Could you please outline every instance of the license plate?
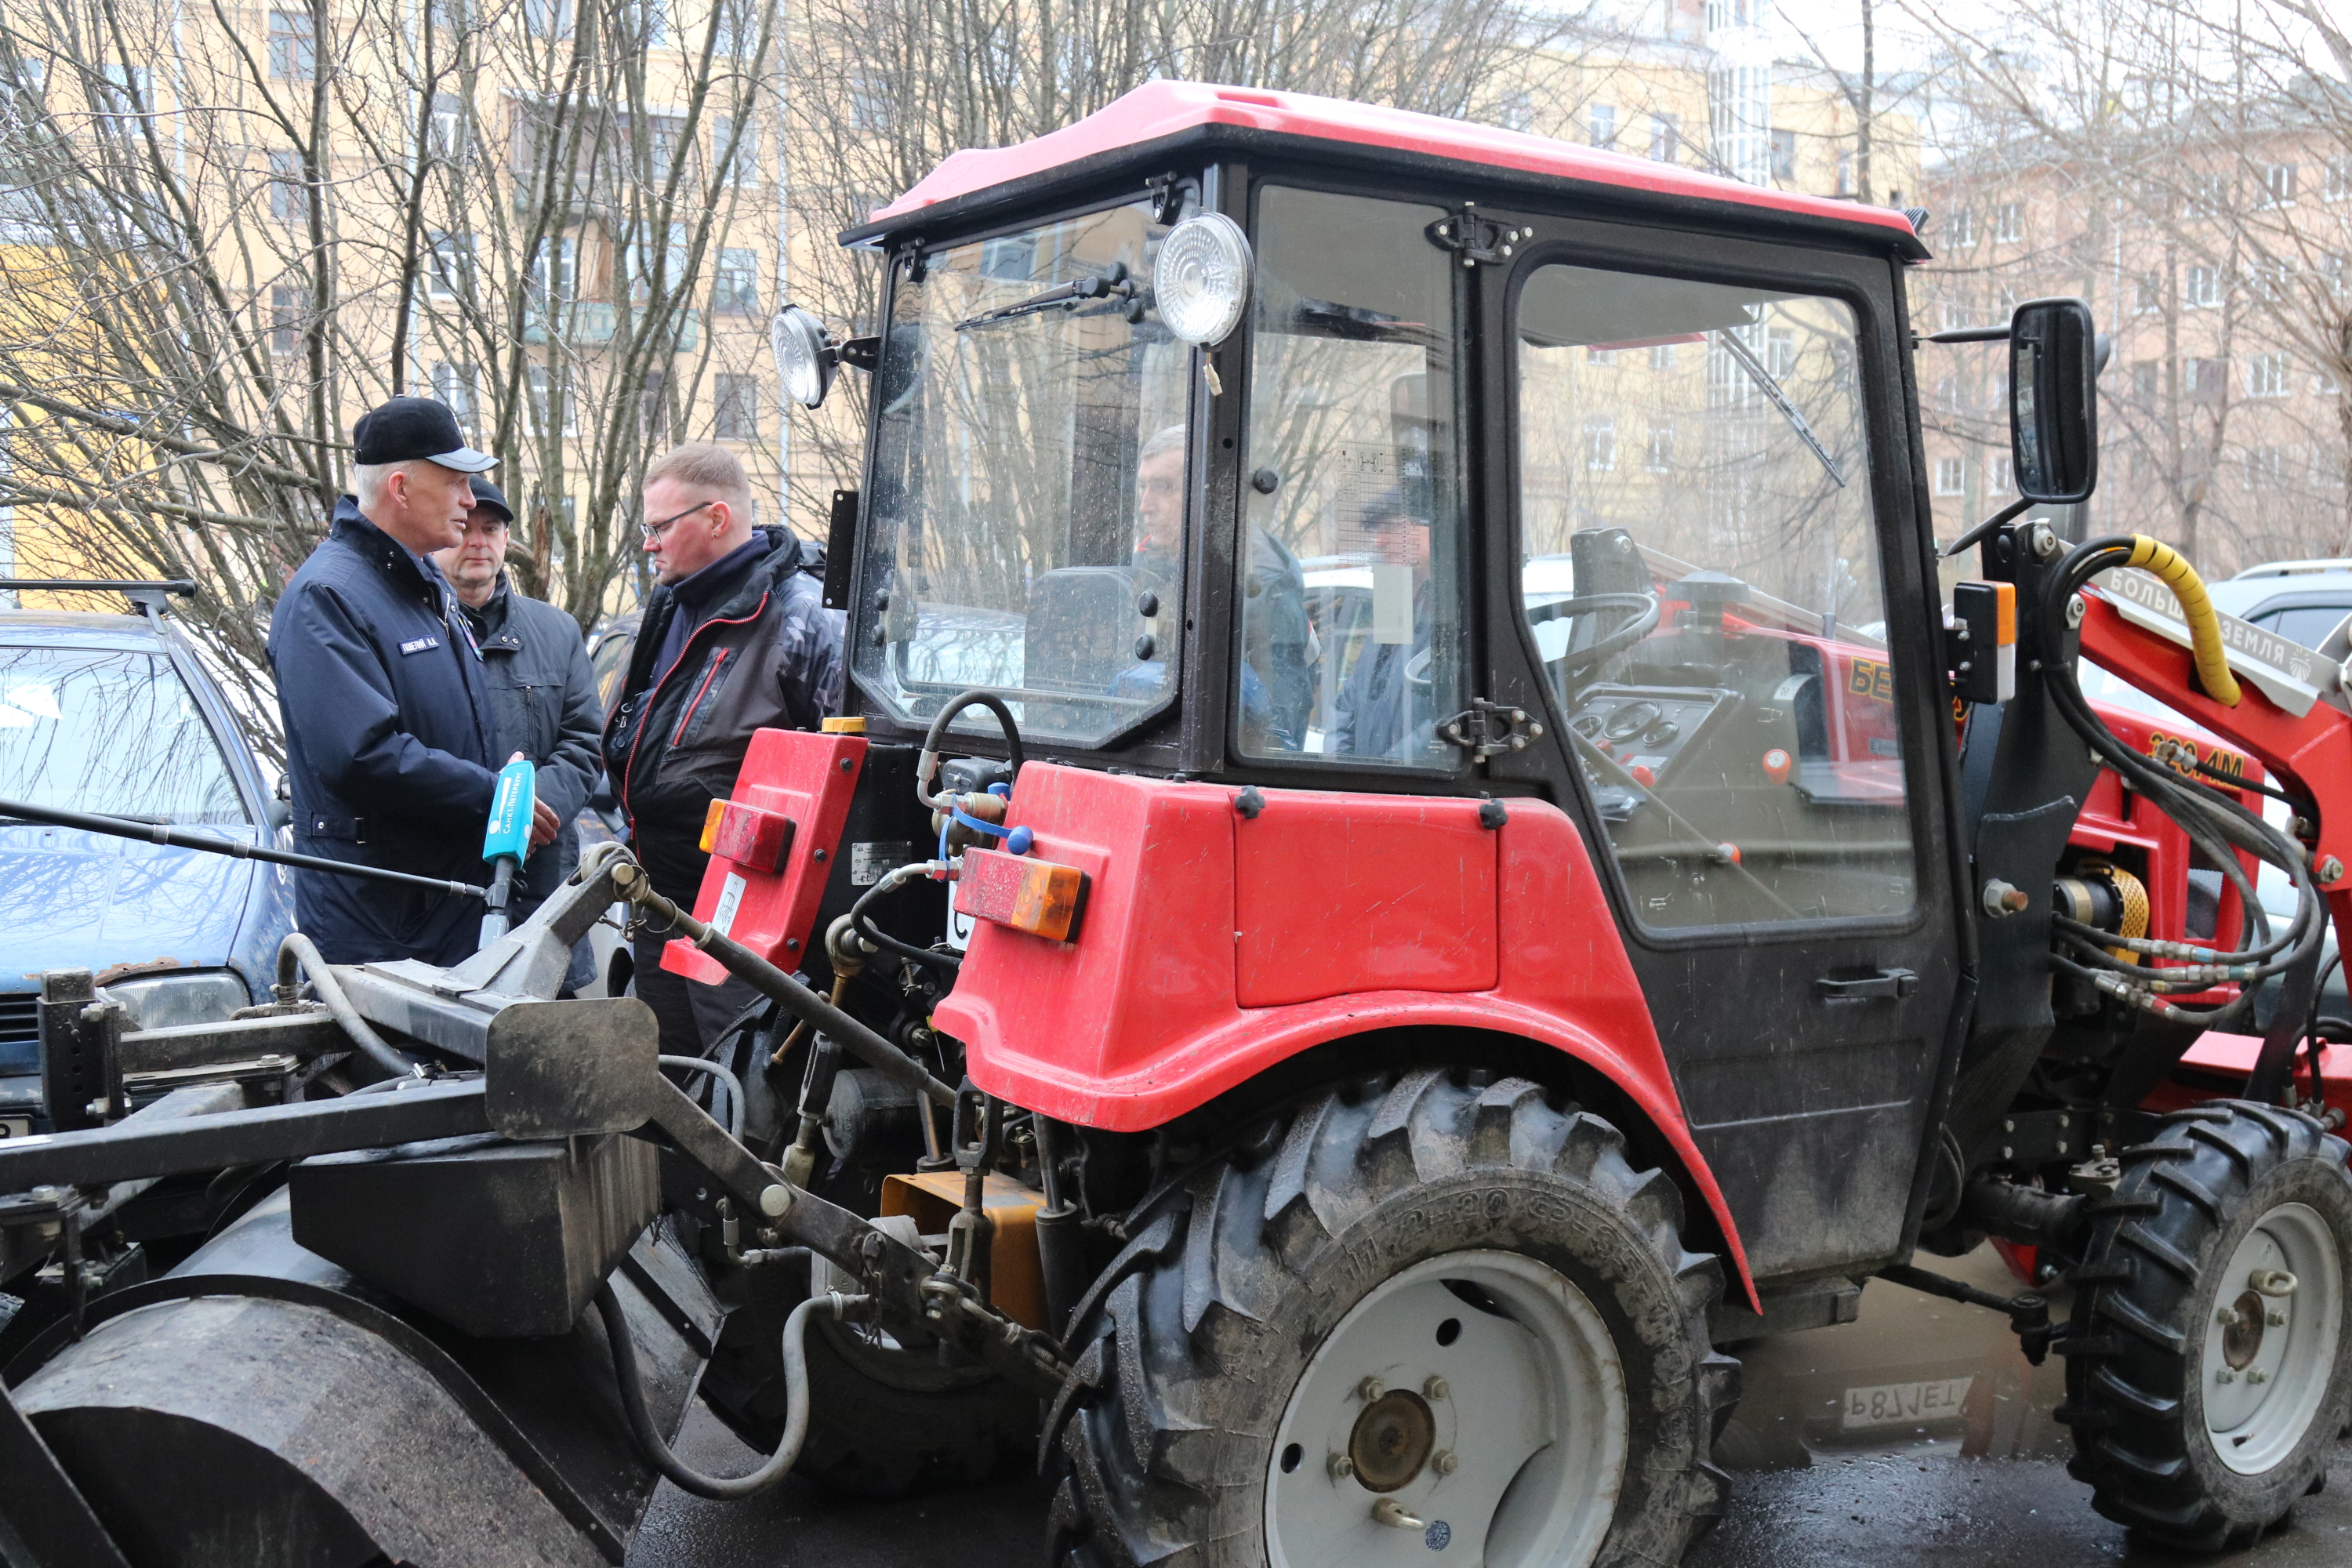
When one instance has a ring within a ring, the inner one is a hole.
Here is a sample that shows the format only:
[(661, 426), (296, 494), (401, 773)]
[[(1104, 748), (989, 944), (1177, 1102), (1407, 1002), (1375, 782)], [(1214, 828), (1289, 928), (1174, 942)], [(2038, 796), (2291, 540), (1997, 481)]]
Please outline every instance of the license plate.
[(1844, 1392), (1841, 1408), (1841, 1426), (1846, 1429), (1918, 1424), (1959, 1417), (1974, 1377), (1962, 1377), (1851, 1388)]

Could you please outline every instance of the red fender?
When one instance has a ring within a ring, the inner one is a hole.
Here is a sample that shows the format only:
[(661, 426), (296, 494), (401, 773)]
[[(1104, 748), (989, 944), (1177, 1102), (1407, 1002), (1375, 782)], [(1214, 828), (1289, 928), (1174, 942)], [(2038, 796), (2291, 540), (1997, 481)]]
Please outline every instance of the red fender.
[(1549, 804), (1301, 791), (1246, 791), (1036, 763), (1024, 767), (1008, 821), (1034, 834), (1034, 858), (1079, 868), (1087, 881), (1075, 939), (1057, 943), (982, 919), (955, 987), (933, 1015), (935, 1026), (965, 1042), (971, 1079), (996, 1097), (1078, 1124), (1122, 1132), (1159, 1127), (1309, 1047), (1376, 1030), (1422, 1025), (1501, 1033), (1546, 1043), (1607, 1077), (1664, 1136), (1722, 1231), (1743, 1294), (1761, 1310), (1740, 1238), (1715, 1177), (1692, 1138), (1647, 1006), (1580, 833)]

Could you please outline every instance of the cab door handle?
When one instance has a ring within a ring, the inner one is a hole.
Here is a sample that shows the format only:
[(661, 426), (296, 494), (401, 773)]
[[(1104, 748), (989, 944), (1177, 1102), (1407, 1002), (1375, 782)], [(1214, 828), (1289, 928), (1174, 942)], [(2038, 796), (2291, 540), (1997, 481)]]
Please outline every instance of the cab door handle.
[(1819, 978), (1815, 983), (1817, 994), (1824, 1000), (1832, 1002), (1907, 998), (1917, 993), (1919, 982), (1916, 973), (1906, 968), (1879, 969), (1874, 975), (1858, 978)]

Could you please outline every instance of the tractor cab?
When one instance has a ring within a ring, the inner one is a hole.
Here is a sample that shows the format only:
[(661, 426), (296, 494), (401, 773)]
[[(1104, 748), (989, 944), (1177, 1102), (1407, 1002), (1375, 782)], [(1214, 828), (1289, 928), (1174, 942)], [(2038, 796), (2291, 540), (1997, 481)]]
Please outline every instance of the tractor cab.
[[(845, 240), (885, 256), (878, 341), (829, 353), (872, 363), (871, 422), (848, 604), (853, 700), (877, 739), (914, 740), (956, 694), (978, 686), (1009, 704), (1029, 755), (1090, 769), (1345, 795), (1326, 812), (1377, 819), (1380, 796), (1522, 798), (1574, 822), (1654, 1013), (1680, 1097), (1760, 1275), (1898, 1251), (1958, 965), (1941, 628), (1906, 366), (1901, 272), (1926, 251), (1903, 215), (1755, 188), (1644, 160), (1454, 121), (1292, 95), (1159, 82), (1062, 132), (1009, 150), (961, 153)], [(1318, 941), (1376, 955), (1265, 994), (1355, 987), (1366, 963), (1467, 991), (1493, 983), (1492, 939), (1466, 964), (1393, 956), (1427, 920), (1496, 917), (1380, 893), (1408, 864), (1319, 860), (1267, 828), (1268, 863), (1321, 879), (1336, 914), (1319, 934), (1254, 932), (1249, 844), (1242, 843), (1237, 942), (1276, 941), (1295, 966)], [(970, 710), (971, 751), (996, 750), (994, 721)], [(1795, 1186), (1772, 1178), (1788, 1163), (1843, 1174)]]

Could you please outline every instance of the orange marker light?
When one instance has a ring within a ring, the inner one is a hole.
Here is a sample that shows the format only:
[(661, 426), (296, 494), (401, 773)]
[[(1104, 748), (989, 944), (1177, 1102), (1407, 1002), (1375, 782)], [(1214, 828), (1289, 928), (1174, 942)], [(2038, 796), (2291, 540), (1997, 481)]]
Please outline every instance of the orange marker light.
[(961, 879), (956, 884), (955, 905), (960, 912), (1055, 942), (1075, 941), (1087, 888), (1087, 874), (1076, 868), (999, 851), (974, 848), (965, 851)]
[(729, 803), (719, 799), (713, 799), (708, 805), (705, 821), (699, 837), (699, 849), (706, 854), (712, 852), (720, 823)]
[(1783, 749), (1776, 747), (1767, 751), (1760, 761), (1765, 776), (1774, 784), (1782, 784), (1788, 781), (1792, 768), (1792, 762), (1789, 752)]

